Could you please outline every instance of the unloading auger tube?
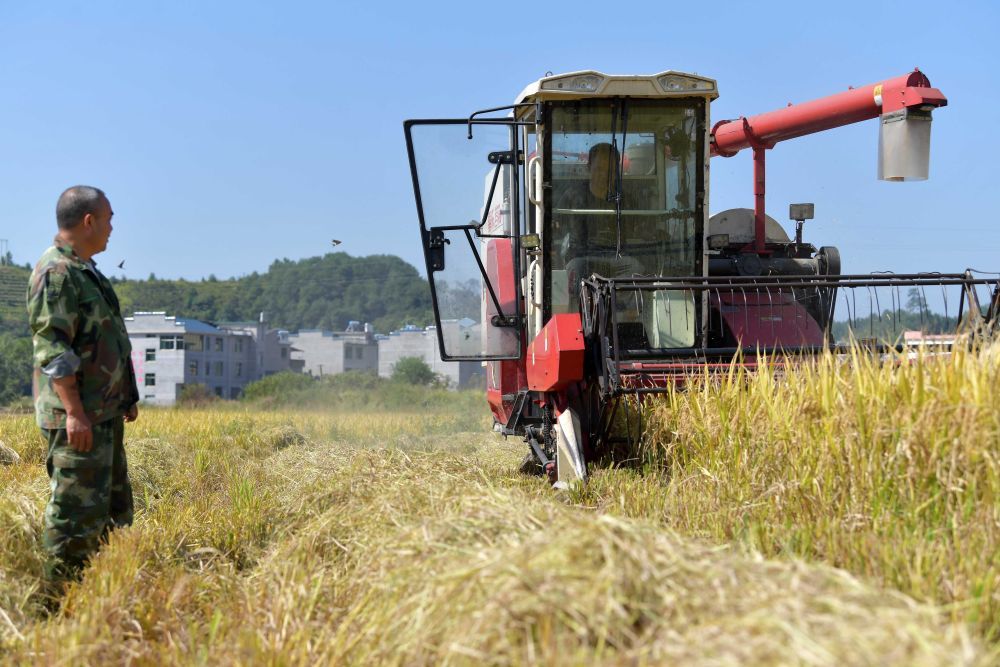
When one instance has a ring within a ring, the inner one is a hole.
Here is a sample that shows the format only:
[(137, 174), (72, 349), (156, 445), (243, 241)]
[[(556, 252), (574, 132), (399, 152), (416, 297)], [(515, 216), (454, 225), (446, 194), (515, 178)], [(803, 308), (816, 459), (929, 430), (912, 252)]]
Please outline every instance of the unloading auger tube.
[[(444, 361), (479, 362), (497, 431), (523, 438), (529, 444), (525, 469), (546, 473), (557, 487), (587, 480), (587, 461), (615, 457), (619, 442), (633, 443), (641, 434), (642, 397), (681, 383), (689, 373), (728, 368), (734, 359), (753, 368), (764, 355), (841, 351), (841, 341), (852, 337), (877, 353), (902, 348), (904, 329), (939, 330), (946, 324), (974, 335), (991, 334), (1000, 299), (996, 276), (956, 273), (841, 275), (839, 251), (831, 246), (816, 247), (802, 238), (803, 223), (814, 216), (813, 204), (792, 204), (793, 236), (765, 212), (765, 154), (782, 141), (879, 117), (878, 177), (892, 182), (928, 178), (931, 113), (948, 101), (919, 71), (768, 113), (711, 123), (710, 103), (719, 96), (714, 79), (670, 70), (652, 75), (607, 75), (593, 70), (547, 76), (529, 85), (510, 105), (492, 107), (458, 118), (405, 121), (404, 128), (436, 325), (413, 335), (435, 336)], [(754, 153), (753, 207), (708, 214), (709, 158), (731, 156), (748, 147)]]

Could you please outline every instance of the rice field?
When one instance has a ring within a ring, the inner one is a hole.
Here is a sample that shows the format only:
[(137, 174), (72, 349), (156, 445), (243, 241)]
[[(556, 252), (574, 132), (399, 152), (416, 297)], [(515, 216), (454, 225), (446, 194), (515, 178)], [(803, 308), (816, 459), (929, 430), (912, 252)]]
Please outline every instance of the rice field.
[(47, 492), (43, 445), (30, 416), (0, 416), (0, 440), (20, 455), (20, 462), (0, 466), (0, 662), (8, 664), (382, 664), (988, 665), (1000, 663), (1000, 348), (936, 358), (881, 360), (859, 353), (850, 365), (829, 356), (785, 371), (779, 379), (768, 371), (703, 379), (644, 407), (648, 429), (636, 466), (596, 469), (586, 489), (553, 492), (539, 479), (517, 473), (524, 446), (489, 433), (485, 407), (469, 414), (476, 397), (456, 396), (456, 405), (427, 411), (194, 409), (146, 410), (126, 434), (138, 514), (133, 528), (117, 531), (52, 617), (42, 609), (39, 531)]

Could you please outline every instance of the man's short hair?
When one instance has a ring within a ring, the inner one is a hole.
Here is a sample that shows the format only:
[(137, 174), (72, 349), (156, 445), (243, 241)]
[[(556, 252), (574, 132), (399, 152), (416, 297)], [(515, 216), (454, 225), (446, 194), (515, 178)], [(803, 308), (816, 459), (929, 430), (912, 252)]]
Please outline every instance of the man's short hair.
[(614, 162), (620, 159), (618, 150), (613, 148), (611, 144), (606, 142), (596, 144), (591, 147), (588, 153), (588, 165), (592, 165), (600, 151), (603, 155), (609, 158), (609, 162)]
[(97, 187), (79, 185), (68, 188), (61, 194), (57, 203), (56, 214), (58, 228), (62, 230), (70, 229), (78, 225), (83, 219), (86, 214), (95, 214), (107, 198), (104, 192)]

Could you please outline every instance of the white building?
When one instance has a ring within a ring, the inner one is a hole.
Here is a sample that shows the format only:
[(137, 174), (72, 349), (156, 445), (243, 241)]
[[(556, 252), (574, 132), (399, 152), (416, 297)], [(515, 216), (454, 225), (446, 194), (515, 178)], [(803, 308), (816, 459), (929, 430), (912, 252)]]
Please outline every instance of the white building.
[(293, 349), (288, 331), (267, 328), (265, 314), (261, 313), (257, 322), (224, 322), (217, 324), (218, 328), (237, 333), (245, 333), (252, 336), (255, 344), (257, 373), (261, 378), (278, 372), (290, 370), (297, 372), (302, 372), (301, 363), (296, 363), (293, 358)]
[[(260, 325), (252, 330), (236, 325), (232, 328), (220, 327), (196, 320), (168, 316), (163, 312), (138, 312), (124, 319), (132, 346), (132, 360), (135, 368), (140, 396), (143, 402), (159, 405), (173, 405), (185, 385), (200, 384), (217, 396), (229, 399), (237, 398), (247, 384), (263, 377), (266, 372), (277, 372), (261, 361), (276, 354), (281, 359), (280, 348), (284, 346), (285, 370), (291, 367), (290, 344), (276, 333), (272, 335)], [(278, 352), (270, 350), (272, 340), (278, 345)]]
[(288, 339), (293, 349), (292, 356), (293, 361), (301, 364), (301, 371), (317, 377), (342, 373), (349, 370), (377, 372), (378, 366), (379, 351), (371, 325), (352, 321), (344, 332), (334, 332), (322, 330), (304, 330), (288, 335)]
[[(479, 361), (444, 362), (440, 359), (436, 326), (423, 328), (409, 325), (400, 330), (378, 336), (378, 374), (383, 377), (391, 377), (395, 365), (401, 358), (412, 357), (420, 358), (436, 373), (447, 378), (450, 388), (472, 388), (482, 386), (485, 369)], [(460, 332), (479, 337), (479, 324), (468, 322), (444, 322), (446, 338)]]

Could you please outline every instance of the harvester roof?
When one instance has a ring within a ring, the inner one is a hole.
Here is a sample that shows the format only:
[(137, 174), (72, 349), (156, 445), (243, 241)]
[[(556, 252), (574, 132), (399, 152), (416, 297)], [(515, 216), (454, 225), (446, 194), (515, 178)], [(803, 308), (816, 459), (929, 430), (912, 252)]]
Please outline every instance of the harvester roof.
[(718, 98), (716, 80), (697, 75), (669, 70), (651, 75), (610, 75), (591, 70), (544, 76), (527, 86), (516, 99), (517, 103), (552, 100), (568, 100), (595, 97), (621, 96), (647, 98), (704, 96), (709, 99)]

